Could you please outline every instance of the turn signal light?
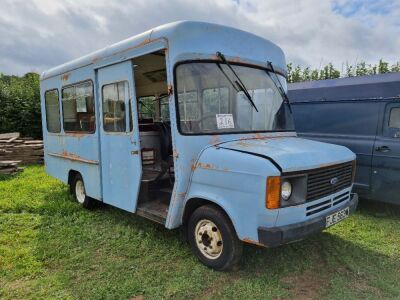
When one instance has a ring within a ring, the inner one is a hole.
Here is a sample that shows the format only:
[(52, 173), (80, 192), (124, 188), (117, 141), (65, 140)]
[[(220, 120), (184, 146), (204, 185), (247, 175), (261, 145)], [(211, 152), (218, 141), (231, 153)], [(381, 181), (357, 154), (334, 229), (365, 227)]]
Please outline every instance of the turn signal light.
[(281, 178), (282, 177), (278, 176), (267, 177), (266, 196), (266, 208), (271, 209), (278, 209), (280, 206), (281, 185)]

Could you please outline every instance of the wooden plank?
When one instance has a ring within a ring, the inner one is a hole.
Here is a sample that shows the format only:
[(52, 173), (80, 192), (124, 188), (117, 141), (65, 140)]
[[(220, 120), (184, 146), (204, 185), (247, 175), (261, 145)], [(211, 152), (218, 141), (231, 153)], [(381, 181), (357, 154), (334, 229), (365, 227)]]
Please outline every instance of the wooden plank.
[(22, 161), (18, 160), (13, 161), (9, 160), (7, 161), (5, 160), (3, 161), (4, 160), (0, 161), (0, 167), (9, 166), (15, 166)]
[(12, 171), (10, 172), (15, 171), (17, 170), (17, 167), (10, 167), (6, 168), (0, 168), (0, 172), (9, 172)]
[(28, 140), (23, 143), (25, 144), (43, 144), (43, 141), (41, 140)]
[(13, 132), (9, 133), (4, 133), (0, 134), (0, 139), (3, 140), (5, 139), (8, 140), (15, 137), (18, 138), (20, 137), (20, 133), (18, 132)]
[(9, 139), (9, 141), (8, 139), (6, 143), (11, 143), (15, 140), (19, 138), (17, 137), (13, 137)]

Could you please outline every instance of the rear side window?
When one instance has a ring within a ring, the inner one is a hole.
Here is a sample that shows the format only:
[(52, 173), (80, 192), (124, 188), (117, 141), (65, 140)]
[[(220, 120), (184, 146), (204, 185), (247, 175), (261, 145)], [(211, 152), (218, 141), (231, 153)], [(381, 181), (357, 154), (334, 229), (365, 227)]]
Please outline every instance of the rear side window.
[(125, 99), (128, 92), (128, 84), (126, 81), (105, 85), (104, 85), (102, 89), (102, 97), (103, 101), (102, 105), (103, 111), (103, 125), (104, 131), (109, 132), (126, 132), (126, 112), (130, 111), (130, 107), (126, 107)]
[(95, 130), (95, 113), (94, 108), (93, 85), (91, 81), (87, 81), (82, 83), (76, 84), (63, 88), (62, 93), (63, 122), (64, 126), (64, 131), (69, 132), (82, 132), (93, 133)]
[(53, 89), (55, 90), (50, 90), (45, 92), (45, 102), (46, 120), (46, 124), (48, 132), (53, 133), (59, 133), (61, 130), (60, 114), (59, 107), (59, 94), (57, 89)]
[(389, 128), (396, 128), (400, 129), (400, 107), (395, 107), (390, 110), (389, 124)]

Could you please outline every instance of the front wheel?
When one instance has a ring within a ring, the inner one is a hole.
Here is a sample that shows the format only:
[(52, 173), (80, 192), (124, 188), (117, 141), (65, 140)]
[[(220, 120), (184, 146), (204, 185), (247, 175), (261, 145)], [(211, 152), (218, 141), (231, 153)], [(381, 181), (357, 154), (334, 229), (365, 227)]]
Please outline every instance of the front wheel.
[(202, 263), (209, 267), (219, 271), (226, 271), (234, 269), (239, 263), (242, 253), (242, 243), (237, 236), (231, 221), (224, 212), (217, 207), (212, 205), (204, 205), (195, 210), (189, 219), (188, 228), (188, 240), (193, 251)]

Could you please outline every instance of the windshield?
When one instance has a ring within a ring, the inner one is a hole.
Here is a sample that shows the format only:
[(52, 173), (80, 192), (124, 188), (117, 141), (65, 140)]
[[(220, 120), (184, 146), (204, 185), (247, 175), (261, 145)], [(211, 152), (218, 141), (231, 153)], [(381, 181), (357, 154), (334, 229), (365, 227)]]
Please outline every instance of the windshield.
[[(209, 134), (274, 131), (289, 131), (294, 130), (293, 120), (288, 105), (283, 99), (272, 78), (268, 76), (265, 70), (232, 64), (232, 67), (247, 89), (251, 98), (257, 109), (251, 103), (243, 91), (232, 85), (237, 79), (231, 70), (224, 63), (208, 62), (197, 62), (193, 63), (186, 63), (178, 65), (176, 69), (176, 82), (179, 122), (181, 132), (187, 134)], [(285, 82), (283, 76), (280, 82)]]

